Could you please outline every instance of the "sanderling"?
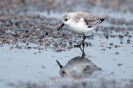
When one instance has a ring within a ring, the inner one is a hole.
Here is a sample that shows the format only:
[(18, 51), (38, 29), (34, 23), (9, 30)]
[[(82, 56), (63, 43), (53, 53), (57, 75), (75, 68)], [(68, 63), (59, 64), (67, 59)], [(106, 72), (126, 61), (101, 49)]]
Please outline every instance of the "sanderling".
[(65, 25), (67, 25), (70, 29), (72, 31), (76, 33), (81, 34), (83, 35), (83, 39), (82, 42), (78, 45), (79, 47), (82, 43), (84, 47), (84, 40), (86, 39), (86, 35), (92, 30), (96, 28), (96, 26), (104, 21), (104, 18), (100, 18), (96, 17), (93, 15), (89, 13), (85, 12), (78, 11), (80, 12), (70, 12), (65, 14), (62, 18), (62, 23), (58, 30), (58, 31)]

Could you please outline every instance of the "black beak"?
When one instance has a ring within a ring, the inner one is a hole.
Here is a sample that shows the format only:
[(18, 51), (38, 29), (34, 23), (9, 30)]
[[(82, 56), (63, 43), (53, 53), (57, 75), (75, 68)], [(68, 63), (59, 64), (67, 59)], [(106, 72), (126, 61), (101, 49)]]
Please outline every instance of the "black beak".
[(62, 23), (58, 30), (58, 31), (66, 24)]
[(57, 59), (56, 61), (58, 64), (60, 68), (64, 68), (63, 67), (58, 61)]

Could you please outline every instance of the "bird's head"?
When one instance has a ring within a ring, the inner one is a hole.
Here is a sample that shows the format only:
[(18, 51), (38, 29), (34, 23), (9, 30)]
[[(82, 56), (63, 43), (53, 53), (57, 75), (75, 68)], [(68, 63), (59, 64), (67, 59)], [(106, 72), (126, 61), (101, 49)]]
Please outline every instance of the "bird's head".
[(58, 31), (65, 25), (68, 25), (70, 22), (71, 14), (73, 13), (66, 13), (62, 18), (62, 23), (60, 27), (59, 26)]

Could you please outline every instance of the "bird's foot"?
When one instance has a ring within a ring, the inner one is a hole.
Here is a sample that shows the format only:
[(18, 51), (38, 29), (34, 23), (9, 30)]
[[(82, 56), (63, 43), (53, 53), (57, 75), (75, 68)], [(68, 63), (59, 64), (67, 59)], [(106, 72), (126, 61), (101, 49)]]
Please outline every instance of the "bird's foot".
[(84, 47), (86, 45), (83, 43), (76, 45), (73, 46), (76, 47), (81, 47), (81, 45)]
[(85, 43), (82, 44), (84, 48), (85, 44)]
[(80, 44), (76, 45), (73, 46), (75, 47), (80, 47), (82, 45)]
[(85, 55), (85, 53), (83, 51), (82, 57), (86, 56)]

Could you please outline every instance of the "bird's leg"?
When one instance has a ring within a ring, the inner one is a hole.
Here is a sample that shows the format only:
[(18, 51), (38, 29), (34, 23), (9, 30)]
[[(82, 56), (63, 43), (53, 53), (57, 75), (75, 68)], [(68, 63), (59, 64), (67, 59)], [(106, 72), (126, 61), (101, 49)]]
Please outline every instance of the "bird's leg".
[(83, 48), (83, 49), (80, 47), (82, 46), (79, 47), (82, 52), (82, 57), (85, 57), (84, 49), (84, 45)]
[(83, 46), (83, 52), (84, 50), (84, 44)]
[(85, 34), (84, 36), (83, 34), (83, 39), (81, 43), (78, 45), (74, 45), (78, 47), (80, 47), (83, 43), (83, 48), (84, 46), (84, 41), (86, 38)]
[(83, 39), (81, 43), (80, 44), (80, 45), (83, 44), (83, 49), (84, 47), (84, 42), (86, 38), (86, 37), (87, 36), (83, 35)]
[(79, 44), (81, 47), (82, 43), (84, 48), (84, 42), (86, 38), (86, 37), (87, 36), (83, 35), (83, 39), (81, 43)]

